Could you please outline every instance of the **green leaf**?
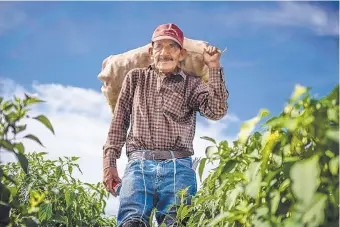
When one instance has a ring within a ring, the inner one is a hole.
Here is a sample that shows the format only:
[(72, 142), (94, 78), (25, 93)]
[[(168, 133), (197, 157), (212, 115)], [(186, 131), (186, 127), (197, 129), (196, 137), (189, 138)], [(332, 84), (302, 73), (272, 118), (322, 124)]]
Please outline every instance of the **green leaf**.
[(15, 96), (14, 95), (14, 99), (15, 103), (20, 105), (21, 103), (21, 99), (19, 97)]
[(293, 165), (290, 172), (290, 176), (292, 180), (292, 190), (297, 199), (306, 207), (312, 202), (313, 196), (317, 189), (320, 183), (319, 174), (320, 176), (320, 168), (318, 162), (319, 158), (316, 156), (311, 157), (311, 158), (304, 160), (298, 162)]
[(26, 94), (25, 93), (25, 98), (23, 103), (25, 104), (23, 105), (28, 105), (37, 103), (46, 102), (42, 100), (41, 100), (36, 97), (30, 96)]
[(73, 165), (76, 166), (80, 173), (83, 174), (83, 173), (80, 168), (78, 164)]
[(267, 221), (264, 222), (258, 219), (256, 221), (255, 219), (253, 223), (252, 223), (254, 227), (271, 227), (270, 223), (271, 222)]
[(224, 173), (228, 173), (234, 169), (234, 168), (239, 162), (235, 160), (230, 160), (225, 163), (220, 165), (224, 165), (223, 168), (222, 173), (221, 171), (222, 175)]
[(216, 141), (212, 138), (205, 136), (199, 138), (201, 138), (201, 139), (209, 141), (215, 144), (216, 145), (217, 145)]
[(52, 205), (51, 203), (45, 204), (46, 203), (42, 204), (39, 208), (40, 208), (39, 211), (39, 219), (42, 221), (51, 219), (52, 215)]
[(74, 195), (75, 194), (71, 191), (66, 191), (65, 196), (65, 200), (68, 208), (69, 207), (72, 205), (72, 204), (75, 198)]
[(269, 111), (266, 109), (260, 109), (260, 110), (257, 116), (249, 120), (244, 122), (241, 126), (240, 131), (238, 135), (240, 143), (244, 144), (247, 140), (250, 135), (255, 128), (255, 127), (261, 119), (269, 115)]
[(270, 223), (267, 221), (264, 222), (263, 219), (263, 217), (267, 215), (269, 211), (269, 209), (268, 208), (263, 206), (264, 207), (261, 207), (256, 210), (256, 214), (255, 216), (252, 225), (253, 223), (254, 227), (271, 227)]
[(7, 100), (5, 103), (3, 103), (2, 107), (4, 111), (5, 112), (6, 112), (13, 108), (14, 106), (14, 104), (13, 103), (9, 103)]
[(212, 159), (214, 154), (217, 154), (218, 152), (218, 148), (215, 146), (209, 146), (207, 147), (205, 152), (208, 159)]
[(21, 166), (26, 174), (28, 173), (28, 161), (25, 155), (21, 153), (15, 153), (19, 161)]
[(29, 134), (23, 137), (24, 138), (30, 139), (36, 142), (42, 146), (43, 148), (44, 146), (41, 142), (35, 135)]
[(4, 173), (2, 169), (0, 167), (0, 179), (3, 175), (4, 178), (16, 185), (17, 183), (18, 182), (14, 182), (16, 181), (14, 180), (12, 175), (8, 175)]
[(273, 190), (275, 191), (272, 191), (270, 195), (271, 201), (271, 214), (275, 214), (278, 208), (280, 200), (280, 192), (277, 190)]
[(312, 204), (304, 214), (302, 218), (303, 223), (306, 224), (307, 224), (308, 227), (317, 227), (324, 223), (325, 215), (325, 210), (327, 198), (327, 195), (322, 194), (320, 193), (316, 193), (313, 198)]
[(14, 153), (14, 148), (13, 144), (9, 141), (8, 140), (0, 139), (0, 148), (3, 147), (9, 151), (13, 151)]
[(289, 217), (291, 218), (285, 219), (283, 223), (284, 223), (284, 227), (304, 227), (302, 223), (299, 222), (299, 221), (292, 217)]
[(236, 202), (236, 200), (239, 194), (243, 192), (243, 186), (242, 188), (241, 184), (239, 184), (235, 186), (235, 190), (234, 188), (228, 196), (227, 195), (226, 201), (226, 205), (228, 208), (229, 211), (235, 204)]
[(72, 174), (73, 168), (72, 166), (68, 166), (68, 170), (70, 174)]
[(327, 149), (325, 153), (327, 157), (332, 158), (334, 157), (334, 153), (332, 151), (328, 150)]
[(180, 219), (181, 217), (181, 221), (182, 220), (187, 217), (187, 216), (189, 212), (190, 211), (188, 206), (184, 206), (181, 212)]
[(62, 170), (61, 166), (59, 166), (56, 168), (56, 172), (55, 172), (57, 180), (59, 180), (62, 174)]
[(339, 156), (337, 156), (333, 158), (329, 161), (329, 169), (332, 174), (333, 175), (335, 176), (339, 174), (338, 170), (339, 166)]
[(308, 88), (302, 86), (298, 84), (295, 87), (295, 89), (291, 97), (291, 100), (294, 101), (295, 101), (308, 91)]
[(258, 198), (261, 184), (262, 177), (261, 179), (261, 174), (257, 174), (255, 178), (251, 180), (246, 187), (246, 191), (245, 189), (246, 194), (255, 199)]
[(23, 143), (15, 143), (14, 146), (15, 150), (16, 148), (18, 152), (22, 154), (24, 153), (25, 149), (23, 145)]
[(18, 119), (19, 118), (17, 113), (16, 112), (12, 112), (8, 114), (7, 117), (8, 121), (11, 122), (16, 122)]
[(329, 108), (327, 111), (328, 119), (332, 121), (338, 121), (339, 118), (338, 113), (339, 113), (336, 108)]
[(28, 126), (24, 125), (20, 125), (15, 128), (15, 133), (17, 134), (27, 129), (25, 128)]
[(218, 198), (214, 195), (208, 195), (206, 196), (199, 196), (201, 197), (197, 198), (196, 203), (198, 205), (200, 205), (209, 200), (215, 200)]
[(227, 140), (223, 140), (225, 141), (221, 141), (219, 144), (219, 146), (222, 150), (223, 149), (229, 148), (229, 144)]
[(262, 178), (261, 174), (259, 170), (260, 170), (261, 163), (259, 162), (254, 162), (250, 164), (248, 169), (246, 173), (246, 177), (248, 181), (245, 191), (246, 194), (253, 198), (257, 198), (259, 193)]
[(326, 134), (328, 138), (338, 143), (339, 143), (339, 130), (333, 130), (331, 129), (327, 131)]
[(219, 214), (208, 224), (208, 227), (215, 226), (222, 221), (230, 216), (230, 213), (228, 212), (224, 212)]
[(81, 157), (72, 157), (72, 161), (75, 161), (79, 159)]
[(152, 221), (154, 218), (155, 214), (157, 210), (158, 209), (154, 208), (151, 210), (151, 212), (149, 220), (149, 226), (152, 226)]
[(202, 183), (202, 177), (205, 166), (207, 159), (208, 158), (203, 158), (200, 162), (199, 169), (199, 174), (200, 180)]
[(32, 118), (35, 119), (39, 121), (43, 124), (49, 129), (50, 129), (53, 134), (55, 134), (53, 127), (49, 120), (43, 115), (38, 115), (40, 116), (34, 117)]
[(265, 109), (261, 109), (259, 113), (259, 116), (261, 119), (270, 115), (270, 114), (269, 110)]

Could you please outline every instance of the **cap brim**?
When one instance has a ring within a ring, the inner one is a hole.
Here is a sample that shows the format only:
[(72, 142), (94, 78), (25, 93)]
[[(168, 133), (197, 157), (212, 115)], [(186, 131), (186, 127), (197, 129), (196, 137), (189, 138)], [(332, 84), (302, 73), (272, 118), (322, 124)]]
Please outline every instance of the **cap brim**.
[(170, 36), (164, 36), (166, 35), (162, 36), (159, 36), (151, 40), (154, 41), (152, 42), (156, 41), (168, 39), (175, 41), (177, 43), (182, 47), (182, 44), (176, 39)]

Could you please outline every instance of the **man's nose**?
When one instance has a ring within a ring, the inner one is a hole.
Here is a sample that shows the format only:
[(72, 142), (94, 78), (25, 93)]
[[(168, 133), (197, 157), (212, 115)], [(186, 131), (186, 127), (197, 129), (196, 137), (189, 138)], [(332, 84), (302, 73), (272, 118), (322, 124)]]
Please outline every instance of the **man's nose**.
[(160, 54), (162, 55), (160, 56), (167, 55), (168, 55), (170, 49), (169, 46), (164, 46), (161, 50)]

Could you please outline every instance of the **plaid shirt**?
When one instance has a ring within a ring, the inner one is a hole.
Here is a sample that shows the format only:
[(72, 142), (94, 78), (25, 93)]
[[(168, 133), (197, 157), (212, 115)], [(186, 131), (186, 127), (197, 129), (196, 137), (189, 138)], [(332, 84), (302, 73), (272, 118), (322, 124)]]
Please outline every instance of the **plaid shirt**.
[[(110, 126), (106, 143), (103, 149), (103, 165), (104, 169), (108, 167), (116, 167), (116, 159), (120, 159), (122, 147), (126, 141), (126, 149), (127, 155), (131, 152), (142, 149), (153, 150), (176, 150), (194, 154), (193, 144), (196, 122), (196, 114), (197, 112), (209, 119), (218, 120), (226, 115), (228, 107), (227, 100), (229, 96), (229, 92), (226, 88), (223, 68), (213, 68), (209, 69), (209, 78), (208, 84), (204, 82), (201, 77), (187, 74), (182, 71), (176, 74), (162, 78), (158, 72), (151, 66), (147, 68), (135, 69), (130, 71), (125, 78), (117, 101)], [(131, 123), (131, 127), (128, 134), (127, 133)]]

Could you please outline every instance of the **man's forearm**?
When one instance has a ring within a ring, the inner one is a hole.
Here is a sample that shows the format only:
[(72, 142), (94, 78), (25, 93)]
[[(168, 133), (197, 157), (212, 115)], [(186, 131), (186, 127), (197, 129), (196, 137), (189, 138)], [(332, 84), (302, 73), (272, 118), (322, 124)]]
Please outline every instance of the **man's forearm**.
[(226, 88), (223, 67), (210, 67), (209, 70), (209, 74), (208, 85), (203, 82), (196, 88), (194, 95), (193, 103), (195, 108), (204, 116), (212, 120), (217, 120), (222, 118), (226, 114), (228, 107), (227, 101), (229, 94), (228, 90)]

